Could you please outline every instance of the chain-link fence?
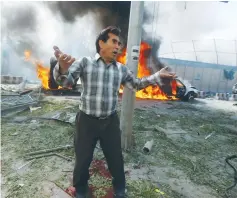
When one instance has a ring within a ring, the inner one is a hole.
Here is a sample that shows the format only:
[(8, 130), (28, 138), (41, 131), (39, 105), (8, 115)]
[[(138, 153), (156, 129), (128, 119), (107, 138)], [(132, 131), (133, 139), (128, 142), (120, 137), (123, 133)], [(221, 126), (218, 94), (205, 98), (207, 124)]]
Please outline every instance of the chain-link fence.
[(200, 40), (178, 41), (174, 41), (170, 42), (170, 46), (163, 48), (161, 47), (159, 54), (159, 56), (165, 58), (169, 58), (185, 60), (196, 61), (217, 64), (235, 66), (237, 66), (237, 40), (233, 40), (213, 39), (208, 39), (204, 40)]

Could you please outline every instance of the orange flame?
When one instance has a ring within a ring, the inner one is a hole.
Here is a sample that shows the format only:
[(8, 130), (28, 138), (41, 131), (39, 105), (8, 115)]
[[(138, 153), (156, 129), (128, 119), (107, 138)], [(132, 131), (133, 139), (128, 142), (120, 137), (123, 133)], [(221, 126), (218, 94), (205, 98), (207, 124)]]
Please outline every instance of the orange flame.
[[(140, 78), (145, 77), (151, 75), (151, 73), (147, 66), (147, 54), (151, 48), (152, 47), (148, 44), (144, 42), (141, 42), (140, 51), (139, 61), (138, 66), (138, 70), (137, 77)], [(144, 89), (137, 92), (136, 91), (136, 96), (137, 98), (154, 99), (159, 99), (163, 100), (172, 99), (177, 99), (173, 96), (172, 96), (168, 98), (166, 94), (161, 90), (159, 86), (148, 86), (148, 87)], [(123, 63), (121, 64), (126, 64), (126, 48), (120, 55), (117, 60), (117, 61)], [(172, 93), (174, 95), (176, 95), (176, 82), (174, 79), (171, 83)], [(124, 92), (122, 91), (124, 90), (120, 89), (120, 93)]]
[(39, 61), (35, 60), (32, 56), (32, 52), (28, 50), (25, 50), (24, 53), (25, 57), (25, 61), (29, 61), (30, 62), (36, 66), (37, 77), (41, 80), (42, 84), (42, 87), (45, 89), (49, 89), (48, 83), (50, 70), (48, 67), (43, 66), (43, 64)]
[(41, 80), (43, 88), (46, 89), (50, 89), (48, 84), (49, 80), (49, 76), (50, 70), (49, 68), (43, 66), (42, 63), (38, 62), (36, 62), (37, 70), (37, 75), (40, 80)]

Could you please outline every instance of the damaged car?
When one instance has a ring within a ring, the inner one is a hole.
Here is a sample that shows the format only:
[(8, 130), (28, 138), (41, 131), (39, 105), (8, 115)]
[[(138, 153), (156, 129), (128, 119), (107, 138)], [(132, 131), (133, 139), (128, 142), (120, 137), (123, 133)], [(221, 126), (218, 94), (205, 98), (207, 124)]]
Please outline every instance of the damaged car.
[(184, 80), (178, 77), (174, 79), (176, 86), (176, 91), (175, 96), (172, 92), (172, 82), (163, 82), (163, 86), (161, 86), (162, 91), (169, 97), (174, 96), (177, 98), (178, 98), (183, 101), (191, 101), (198, 97), (198, 89), (190, 84), (187, 80)]
[(198, 89), (190, 84), (188, 81), (183, 80), (179, 78), (177, 78), (176, 80), (175, 78), (177, 86), (176, 91), (177, 91), (176, 96), (176, 97), (181, 99), (182, 100), (186, 101), (193, 100), (195, 98), (197, 98), (198, 94)]

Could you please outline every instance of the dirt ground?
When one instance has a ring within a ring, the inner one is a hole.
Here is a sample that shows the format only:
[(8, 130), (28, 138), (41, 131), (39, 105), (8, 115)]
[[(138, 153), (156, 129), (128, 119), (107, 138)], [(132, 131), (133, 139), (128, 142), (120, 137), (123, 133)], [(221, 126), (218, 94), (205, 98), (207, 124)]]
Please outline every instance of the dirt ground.
[[(237, 108), (232, 101), (222, 101), (207, 99), (197, 99), (193, 102), (141, 100), (136, 100), (133, 123), (133, 132), (135, 140), (135, 147), (130, 151), (124, 153), (129, 198), (157, 198), (161, 197), (178, 198), (220, 198), (225, 196), (225, 190), (234, 183), (234, 172), (225, 162), (226, 156), (237, 155)], [(43, 149), (48, 149), (73, 144), (74, 125), (73, 121), (75, 114), (78, 110), (78, 97), (46, 97), (37, 105), (42, 107), (31, 112), (27, 110), (1, 119), (1, 173), (2, 197), (30, 198), (63, 197), (71, 196), (56, 193), (55, 189), (65, 189), (71, 186), (72, 173), (74, 162), (74, 152), (73, 148), (56, 152), (73, 159), (71, 162), (56, 156), (50, 156), (33, 160), (23, 167), (28, 161), (24, 158), (27, 153)], [(99, 188), (93, 193), (99, 198), (105, 195), (102, 187), (111, 187), (111, 180), (97, 174), (91, 177), (90, 183)], [(144, 144), (153, 139), (154, 143), (150, 152), (146, 154), (142, 151)], [(103, 155), (98, 144), (93, 158), (103, 161)], [(228, 196), (232, 198), (237, 197), (237, 186), (228, 191)], [(230, 162), (237, 168), (237, 158)], [(58, 119), (47, 119), (53, 117)]]

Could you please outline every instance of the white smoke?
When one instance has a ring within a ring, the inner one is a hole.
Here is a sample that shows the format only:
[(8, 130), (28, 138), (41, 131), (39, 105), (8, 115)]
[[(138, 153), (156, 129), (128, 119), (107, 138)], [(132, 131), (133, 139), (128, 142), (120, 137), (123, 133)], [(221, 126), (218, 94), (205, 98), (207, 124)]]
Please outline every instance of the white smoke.
[(41, 61), (42, 61), (45, 66), (49, 66), (50, 57), (54, 55), (53, 46), (56, 45), (64, 52), (78, 58), (82, 56), (89, 56), (95, 53), (95, 43), (96, 37), (102, 27), (96, 22), (96, 18), (93, 13), (89, 13), (83, 17), (78, 17), (74, 23), (65, 23), (60, 16), (52, 12), (44, 2), (2, 2), (2, 19), (1, 23), (2, 39), (2, 51), (8, 55), (8, 74), (22, 76), (36, 80), (37, 78), (36, 72), (33, 65), (24, 61), (24, 50), (28, 50), (32, 51), (32, 56)]

